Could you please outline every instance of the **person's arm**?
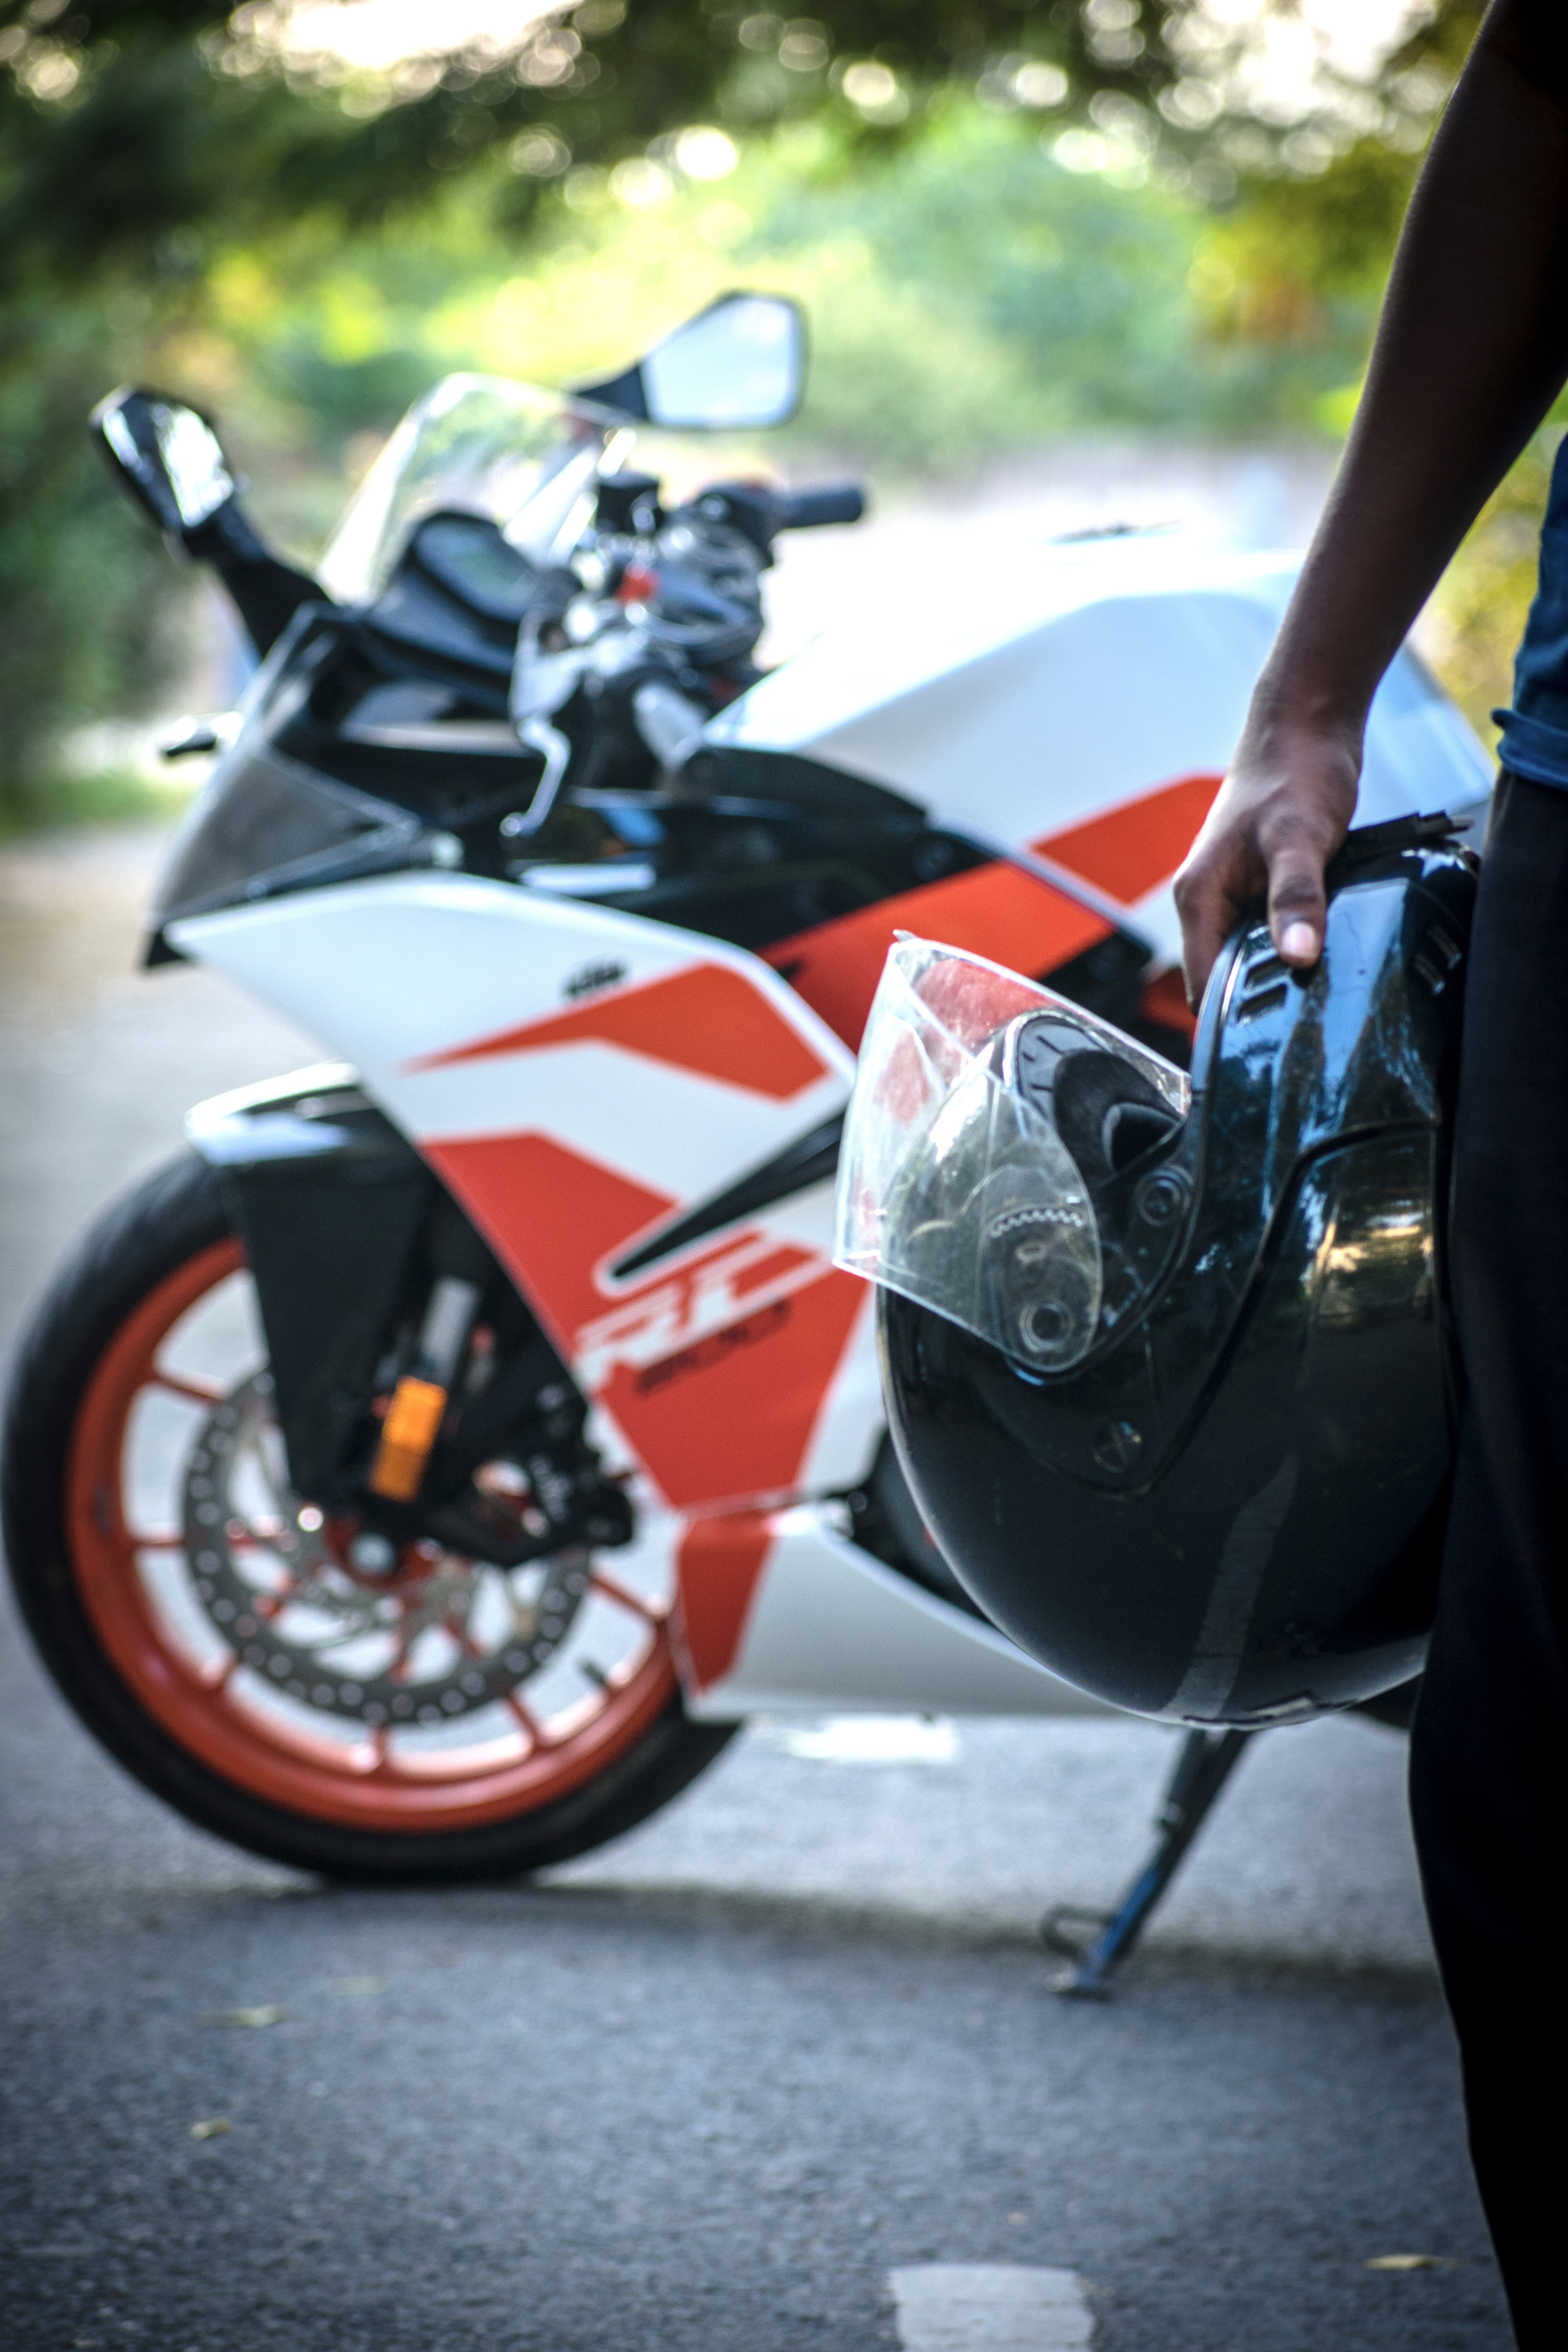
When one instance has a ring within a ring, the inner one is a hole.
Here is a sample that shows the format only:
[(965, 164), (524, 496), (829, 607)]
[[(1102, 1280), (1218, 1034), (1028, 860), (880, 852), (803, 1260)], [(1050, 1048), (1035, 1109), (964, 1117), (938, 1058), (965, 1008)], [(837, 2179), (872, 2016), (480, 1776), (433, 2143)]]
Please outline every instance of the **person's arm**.
[(1342, 840), (1354, 810), (1367, 709), (1381, 677), (1474, 516), (1537, 426), (1568, 374), (1568, 10), (1560, 0), (1494, 0), (1434, 142), (1405, 223), (1362, 399), (1342, 464), (1284, 622), (1258, 686), (1231, 772), (1176, 880), (1189, 997), (1195, 1003), (1224, 940), (1266, 890), (1275, 946), (1288, 963), (1310, 967), (1321, 950), (1324, 865)]

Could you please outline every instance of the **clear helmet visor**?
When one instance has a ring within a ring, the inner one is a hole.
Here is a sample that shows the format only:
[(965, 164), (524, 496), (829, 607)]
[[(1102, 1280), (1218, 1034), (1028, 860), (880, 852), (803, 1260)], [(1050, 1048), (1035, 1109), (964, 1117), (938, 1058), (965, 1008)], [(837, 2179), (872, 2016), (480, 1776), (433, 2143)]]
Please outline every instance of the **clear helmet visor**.
[(1166, 1142), (1186, 1115), (1190, 1093), (1184, 1074), (1104, 1022), (1044, 988), (969, 953), (908, 938), (891, 949), (866, 1031), (840, 1161), (835, 1261), (843, 1268), (907, 1296), (1042, 1373), (1070, 1370), (1092, 1347), (1121, 1274), (1116, 1212), (1142, 1162)]

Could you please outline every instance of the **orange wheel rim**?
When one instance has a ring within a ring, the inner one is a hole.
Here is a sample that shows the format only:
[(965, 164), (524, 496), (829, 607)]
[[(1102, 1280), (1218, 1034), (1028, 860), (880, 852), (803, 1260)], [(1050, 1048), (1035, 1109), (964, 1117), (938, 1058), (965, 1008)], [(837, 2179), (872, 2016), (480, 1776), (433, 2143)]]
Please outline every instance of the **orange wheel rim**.
[(101, 1647), (145, 1711), (190, 1755), (247, 1794), (297, 1814), (380, 1833), (433, 1833), (482, 1826), (537, 1811), (595, 1778), (648, 1731), (678, 1692), (666, 1608), (590, 1563), (591, 1590), (637, 1625), (632, 1650), (577, 1703), (541, 1718), (514, 1696), (506, 1735), (466, 1746), (418, 1747), (407, 1736), (414, 1727), (364, 1727), (361, 1737), (331, 1737), (279, 1710), (243, 1670), (238, 1654), (202, 1660), (179, 1635), (143, 1568), (151, 1555), (185, 1561), (184, 1536), (141, 1527), (128, 1506), (133, 1417), (140, 1399), (154, 1391), (214, 1409), (226, 1392), (160, 1363), (160, 1355), (184, 1318), (245, 1267), (242, 1245), (231, 1237), (197, 1253), (154, 1287), (127, 1319), (96, 1365), (77, 1417), (67, 1473), (67, 1533), (75, 1587)]

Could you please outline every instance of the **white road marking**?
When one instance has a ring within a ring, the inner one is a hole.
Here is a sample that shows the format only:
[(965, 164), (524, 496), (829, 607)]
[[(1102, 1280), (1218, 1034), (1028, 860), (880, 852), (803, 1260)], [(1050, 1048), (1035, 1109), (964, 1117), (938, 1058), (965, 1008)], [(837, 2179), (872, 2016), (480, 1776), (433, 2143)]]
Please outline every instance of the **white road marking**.
[(889, 2273), (903, 2352), (1078, 2352), (1092, 2344), (1093, 2318), (1082, 2284), (1071, 2271), (1009, 2265), (928, 2264), (898, 2269)]
[(769, 1742), (795, 1758), (840, 1764), (874, 1765), (952, 1763), (959, 1755), (959, 1740), (953, 1726), (948, 1721), (918, 1717), (863, 1716), (832, 1718), (815, 1727), (773, 1727)]

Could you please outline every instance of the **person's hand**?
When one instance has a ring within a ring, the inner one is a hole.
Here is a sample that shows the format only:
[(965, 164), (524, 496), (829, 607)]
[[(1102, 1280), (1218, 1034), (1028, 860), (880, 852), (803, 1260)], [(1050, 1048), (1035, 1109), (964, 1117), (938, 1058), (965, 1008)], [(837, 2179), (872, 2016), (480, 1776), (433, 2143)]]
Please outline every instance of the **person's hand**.
[(1278, 953), (1289, 965), (1309, 969), (1321, 954), (1325, 917), (1323, 867), (1345, 838), (1355, 806), (1362, 755), (1362, 728), (1259, 716), (1255, 705), (1231, 770), (1173, 884), (1182, 925), (1185, 983), (1190, 1003), (1195, 1007), (1222, 946), (1247, 912), (1267, 896), (1269, 924)]

